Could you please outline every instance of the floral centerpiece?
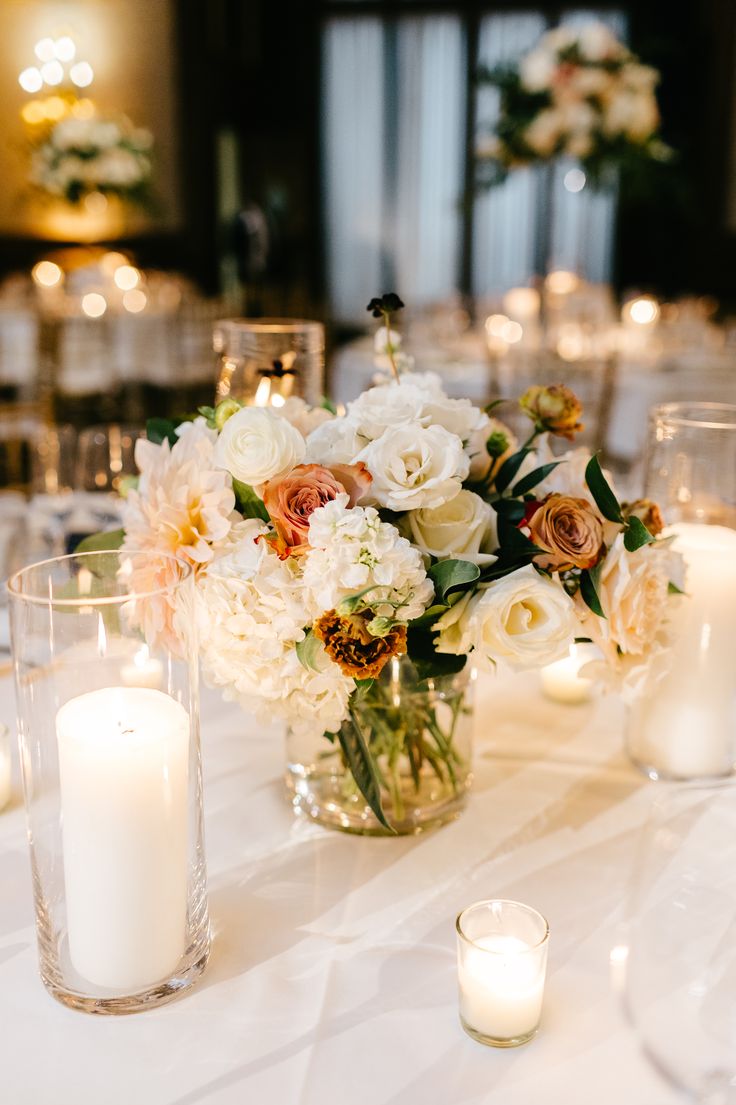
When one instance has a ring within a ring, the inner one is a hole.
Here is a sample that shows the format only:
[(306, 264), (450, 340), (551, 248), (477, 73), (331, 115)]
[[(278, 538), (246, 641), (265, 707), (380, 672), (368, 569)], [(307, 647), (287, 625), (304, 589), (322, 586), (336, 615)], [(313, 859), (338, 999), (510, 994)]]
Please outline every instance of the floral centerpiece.
[[(496, 404), (483, 411), (465, 399), (448, 398), (435, 374), (411, 372), (389, 317), (403, 305), (394, 294), (370, 302), (381, 321), (377, 348), (393, 375), (350, 402), (344, 415), (290, 398), (278, 409), (241, 405), (229, 398), (178, 426), (154, 419), (136, 449), (141, 478), (124, 503), (125, 530), (110, 540), (146, 555), (132, 558), (142, 590), (151, 590), (161, 570), (158, 552), (173, 552), (196, 568), (202, 667), (206, 681), (249, 709), (286, 719), (296, 739), (313, 740), (310, 763), (296, 757), (291, 765), (295, 801), (315, 817), (346, 828), (410, 831), (458, 811), (469, 779), (469, 754), (458, 738), (468, 713), (466, 686), (470, 669), (489, 667), (536, 668), (563, 657), (577, 638), (597, 641), (611, 671), (624, 678), (637, 671), (666, 635), (668, 592), (679, 571), (653, 503), (620, 505), (596, 458), (578, 448), (553, 457), (548, 436), (572, 439), (581, 427), (581, 404), (566, 387), (531, 387), (520, 400), (531, 427), (523, 444), (496, 415)], [(182, 612), (165, 608), (150, 613), (148, 633), (175, 635)], [(421, 807), (426, 800), (439, 815), (422, 820)], [(319, 787), (329, 773), (329, 802)]]
[(94, 192), (128, 201), (141, 202), (146, 198), (152, 169), (151, 156), (153, 140), (149, 130), (134, 127), (126, 117), (95, 115), (88, 117), (69, 115), (54, 124), (35, 148), (32, 156), (31, 182), (49, 196), (77, 205)]
[(546, 33), (534, 48), (514, 64), (501, 66), (483, 74), (485, 80), (499, 87), (501, 98), (499, 118), (493, 138), (481, 144), (478, 151), (486, 184), (501, 182), (510, 170), (563, 156), (579, 159), (592, 181), (599, 180), (607, 167), (668, 160), (672, 153), (659, 136), (660, 117), (655, 94), (659, 71), (644, 64), (601, 22), (579, 26), (561, 26)]

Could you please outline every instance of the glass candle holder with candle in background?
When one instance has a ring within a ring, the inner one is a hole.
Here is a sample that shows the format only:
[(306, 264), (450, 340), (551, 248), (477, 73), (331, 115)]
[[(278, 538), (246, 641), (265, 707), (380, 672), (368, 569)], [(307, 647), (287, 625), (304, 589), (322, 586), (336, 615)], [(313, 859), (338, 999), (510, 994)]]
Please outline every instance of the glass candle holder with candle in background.
[(477, 1041), (491, 1046), (512, 1047), (525, 1043), (536, 1034), (540, 1021), (546, 973), (549, 927), (544, 917), (531, 907), (510, 900), (488, 900), (473, 904), (460, 913), (456, 921), (460, 1018), (464, 1030)]
[(736, 762), (736, 653), (732, 645), (736, 621), (736, 405), (713, 403), (670, 403), (654, 408), (650, 417), (650, 432), (645, 462), (645, 495), (659, 506), (667, 524), (664, 534), (672, 537), (672, 546), (685, 560), (684, 596), (678, 598), (668, 619), (667, 640), (653, 658), (645, 678), (628, 712), (627, 747), (632, 760), (652, 779), (686, 780), (730, 775)]
[(168, 1001), (194, 984), (210, 954), (203, 833), (196, 641), (192, 635), (194, 584), (191, 568), (172, 556), (121, 551), (73, 554), (29, 566), (9, 579), (11, 626), (23, 778), (31, 851), (41, 977), (53, 997), (74, 1008), (93, 1013), (131, 1013)]
[(216, 401), (232, 398), (246, 405), (281, 407), (289, 398), (297, 397), (314, 407), (321, 402), (323, 388), (325, 339), (323, 325), (315, 321), (292, 319), (261, 318), (257, 319), (227, 319), (214, 324), (213, 346), (218, 358), (218, 377)]

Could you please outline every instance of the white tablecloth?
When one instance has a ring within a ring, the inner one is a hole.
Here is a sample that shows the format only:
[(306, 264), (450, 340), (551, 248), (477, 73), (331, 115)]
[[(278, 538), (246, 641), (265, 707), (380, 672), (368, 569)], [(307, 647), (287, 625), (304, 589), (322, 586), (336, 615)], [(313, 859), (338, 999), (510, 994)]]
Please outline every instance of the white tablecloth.
[[(281, 786), (282, 742), (279, 728), (265, 729), (208, 693), (202, 706), (207, 844), (214, 943), (210, 966), (195, 992), (169, 1006), (128, 1018), (91, 1017), (65, 1009), (46, 994), (38, 977), (25, 826), (17, 779), (13, 805), (0, 819), (0, 1102), (10, 1105), (361, 1105), (671, 1105), (671, 1094), (649, 1069), (610, 989), (608, 964), (640, 829), (655, 788), (630, 769), (621, 751), (621, 711), (615, 699), (572, 708), (545, 703), (533, 677), (480, 685), (475, 785), (467, 812), (457, 822), (425, 837), (370, 840), (346, 836), (294, 820)], [(489, 895), (523, 900), (546, 914), (551, 926), (550, 963), (542, 1028), (532, 1043), (509, 1052), (483, 1048), (464, 1035), (457, 1017), (454, 919), (461, 907)], [(7, 680), (0, 682), (0, 719), (12, 724), (12, 692)]]

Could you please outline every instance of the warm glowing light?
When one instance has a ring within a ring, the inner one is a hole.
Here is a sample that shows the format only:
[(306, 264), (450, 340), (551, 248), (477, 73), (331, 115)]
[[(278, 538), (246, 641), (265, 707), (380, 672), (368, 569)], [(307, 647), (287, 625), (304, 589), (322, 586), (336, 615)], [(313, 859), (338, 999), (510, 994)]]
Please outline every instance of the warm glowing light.
[(123, 306), (128, 312), (136, 314), (144, 310), (147, 304), (147, 297), (145, 293), (142, 289), (134, 288), (125, 292), (122, 300)]
[(122, 253), (115, 251), (110, 251), (105, 253), (98, 266), (108, 275), (112, 276), (119, 267), (124, 266), (128, 266), (128, 258)]
[(30, 67), (23, 70), (18, 77), (18, 82), (23, 90), (31, 94), (38, 92), (42, 88), (43, 80), (41, 73), (37, 67)]
[(72, 61), (75, 55), (76, 51), (75, 43), (70, 36), (66, 35), (56, 40), (53, 46), (54, 54), (57, 59), (62, 62), (68, 62)]
[(64, 75), (64, 71), (60, 62), (54, 59), (45, 63), (41, 67), (41, 75), (44, 82), (50, 86), (54, 86), (58, 85), (62, 82)]
[(35, 45), (34, 52), (39, 61), (44, 62), (48, 62), (54, 59), (55, 55), (55, 46), (54, 42), (51, 38), (47, 37), (38, 41)]
[(514, 316), (518, 319), (527, 320), (537, 318), (540, 308), (540, 298), (539, 293), (535, 288), (527, 287), (517, 287), (509, 290), (503, 297), (503, 306), (510, 316)]
[(107, 209), (108, 205), (107, 199), (103, 193), (99, 192), (90, 192), (84, 199), (84, 206), (88, 213), (92, 215), (103, 215)]
[(72, 106), (71, 111), (74, 116), (78, 118), (89, 119), (95, 114), (95, 108), (94, 103), (91, 99), (83, 98), (76, 101)]
[(510, 344), (514, 344), (520, 341), (523, 335), (523, 328), (518, 322), (509, 320), (503, 326), (499, 335), (504, 341)]
[(116, 268), (113, 279), (118, 288), (125, 291), (135, 288), (139, 282), (140, 278), (140, 273), (136, 268), (128, 264), (124, 264)]
[(84, 313), (91, 318), (98, 318), (102, 316), (107, 309), (107, 302), (102, 294), (94, 292), (83, 295), (81, 302), (81, 306)]
[(548, 291), (556, 295), (566, 295), (571, 293), (576, 290), (579, 284), (579, 278), (575, 273), (564, 270), (557, 270), (550, 273), (546, 278), (545, 283)]
[(578, 323), (571, 322), (561, 326), (556, 346), (557, 353), (563, 359), (569, 361), (577, 361), (584, 357), (587, 347), (586, 335)]
[(506, 315), (500, 314), (492, 314), (486, 321), (485, 325), (487, 333), (491, 336), (496, 337), (502, 337), (504, 328), (510, 321)]
[(32, 276), (34, 281), (39, 285), (43, 287), (54, 287), (62, 280), (63, 276), (61, 268), (55, 263), (47, 260), (44, 260), (37, 263), (32, 270)]
[(566, 173), (563, 179), (563, 183), (566, 190), (572, 193), (578, 193), (583, 190), (586, 184), (586, 175), (580, 168), (573, 168)]
[(57, 121), (62, 118), (66, 113), (67, 109), (65, 101), (59, 96), (51, 96), (46, 99), (44, 106), (44, 111), (47, 118), (53, 121)]
[(36, 100), (28, 102), (21, 110), (21, 114), (23, 119), (27, 124), (36, 125), (44, 121), (46, 117), (45, 109), (43, 104)]
[(639, 325), (649, 325), (655, 322), (659, 316), (659, 305), (656, 299), (650, 296), (643, 296), (635, 299), (626, 304), (624, 308), (624, 317), (628, 316), (631, 321)]
[(72, 82), (78, 87), (86, 87), (90, 85), (94, 78), (94, 73), (92, 68), (87, 62), (81, 61), (72, 66), (69, 73)]
[(271, 398), (271, 405), (275, 407), (280, 407), (285, 404), (285, 400), (284, 396), (276, 392)]

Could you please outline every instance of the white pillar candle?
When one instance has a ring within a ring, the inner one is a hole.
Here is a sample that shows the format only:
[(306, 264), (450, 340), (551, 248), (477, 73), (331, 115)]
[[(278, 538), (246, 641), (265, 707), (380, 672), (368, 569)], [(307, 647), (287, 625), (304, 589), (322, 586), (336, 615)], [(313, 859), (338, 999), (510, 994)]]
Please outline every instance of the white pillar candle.
[(171, 976), (186, 948), (188, 854), (187, 793), (188, 788), (189, 716), (183, 706), (157, 689), (109, 687), (73, 698), (58, 710), (56, 721), (59, 758), (62, 825), (62, 838), (69, 952), (73, 967), (88, 983), (130, 994)]
[(509, 1040), (527, 1037), (535, 1031), (540, 1019), (544, 988), (544, 973), (535, 950), (522, 940), (513, 936), (494, 934), (474, 939), (472, 947), (466, 949), (459, 966), (460, 1013), (464, 1023), (477, 1033), (493, 1040)]
[(122, 666), (120, 674), (122, 683), (131, 687), (142, 687), (160, 690), (163, 682), (163, 666), (157, 658), (151, 657), (147, 646), (143, 644), (134, 654), (131, 661)]
[(11, 758), (10, 735), (8, 728), (4, 725), (0, 724), (0, 811), (4, 809), (8, 804), (10, 800), (12, 791), (11, 774)]
[(579, 675), (580, 671), (588, 662), (602, 657), (599, 651), (593, 644), (572, 644), (568, 656), (541, 669), (540, 676), (543, 691), (548, 698), (563, 704), (579, 704), (590, 700), (593, 688), (593, 680)]
[(736, 531), (722, 526), (679, 522), (664, 532), (675, 537), (674, 548), (686, 558), (686, 596), (679, 600), (670, 617), (672, 648), (655, 657), (645, 691), (632, 706), (629, 724), (629, 749), (634, 759), (661, 776), (679, 779), (728, 774), (733, 768), (736, 755), (736, 654), (734, 650), (734, 628), (736, 624)]

